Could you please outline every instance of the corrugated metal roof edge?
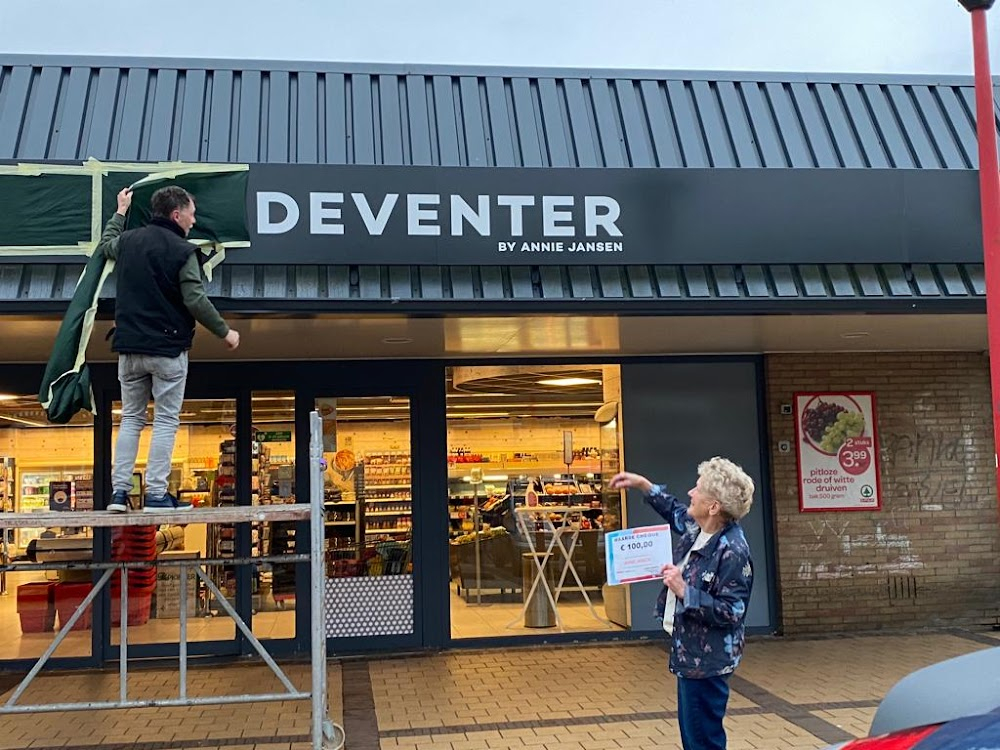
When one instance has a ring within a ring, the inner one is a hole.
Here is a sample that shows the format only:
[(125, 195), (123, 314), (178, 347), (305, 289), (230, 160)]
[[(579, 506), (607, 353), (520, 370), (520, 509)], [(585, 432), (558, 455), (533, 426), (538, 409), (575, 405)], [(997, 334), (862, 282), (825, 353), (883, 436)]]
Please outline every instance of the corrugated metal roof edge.
[[(394, 266), (224, 266), (206, 290), (222, 308), (278, 311), (357, 310), (473, 311), (503, 309), (585, 311), (589, 309), (632, 311), (644, 309), (685, 313), (700, 310), (799, 312), (808, 311), (921, 311), (932, 307), (937, 311), (981, 311), (986, 301), (982, 264), (850, 264), (750, 265), (735, 266), (681, 265), (631, 266), (440, 267)], [(0, 264), (0, 312), (59, 312), (73, 293), (81, 264), (7, 264)], [(113, 276), (102, 295), (108, 300), (115, 295)]]
[[(870, 83), (926, 85), (972, 86), (973, 76), (922, 74), (884, 74), (837, 72), (728, 71), (635, 69), (450, 65), (444, 64), (354, 63), (331, 61), (307, 61), (234, 59), (141, 57), (129, 56), (0, 54), (0, 66), (127, 68), (155, 68), (305, 72), (521, 77), (572, 78), (637, 78), (657, 80), (689, 80), (829, 83)], [(1000, 85), (1000, 76), (994, 76), (994, 85)]]
[[(985, 300), (967, 299), (900, 300), (896, 299), (808, 300), (693, 300), (688, 298), (680, 300), (465, 300), (301, 300), (215, 299), (216, 307), (226, 315), (314, 316), (319, 315), (400, 315), (424, 317), (471, 316), (522, 316), (541, 315), (690, 317), (694, 316), (879, 314), (886, 315), (970, 315), (986, 315)], [(67, 307), (67, 302), (46, 301), (18, 302), (0, 301), (0, 318), (6, 315), (59, 320)], [(107, 298), (98, 305), (98, 319), (112, 319), (114, 310), (113, 301)]]

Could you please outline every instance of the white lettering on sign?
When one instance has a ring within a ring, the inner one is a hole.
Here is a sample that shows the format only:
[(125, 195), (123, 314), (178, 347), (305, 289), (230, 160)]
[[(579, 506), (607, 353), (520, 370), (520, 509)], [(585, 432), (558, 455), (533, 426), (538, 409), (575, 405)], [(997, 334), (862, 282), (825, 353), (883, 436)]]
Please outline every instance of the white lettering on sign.
[(510, 211), (510, 234), (513, 236), (523, 236), (523, 208), (533, 206), (535, 201), (533, 196), (513, 195), (499, 195), (497, 198), (497, 205), (509, 207)]
[[(587, 236), (597, 236), (597, 226), (602, 227), (610, 236), (621, 237), (622, 233), (615, 224), (620, 215), (620, 207), (617, 201), (607, 196), (585, 196), (585, 232)], [(598, 213), (602, 208), (605, 213)]]
[(440, 227), (435, 224), (429, 225), (422, 222), (436, 222), (438, 217), (437, 209), (424, 208), (429, 205), (436, 206), (440, 204), (440, 196), (436, 194), (409, 194), (407, 198), (407, 233), (411, 236), (433, 236), (440, 235)]
[(340, 220), (342, 216), (342, 209), (338, 207), (328, 207), (328, 204), (342, 204), (344, 199), (343, 193), (310, 192), (310, 234), (325, 234), (344, 235), (344, 227), (343, 223), (327, 223), (327, 220)]
[(384, 199), (377, 215), (374, 215), (365, 195), (361, 193), (352, 193), (352, 198), (369, 234), (373, 236), (380, 236), (383, 232), (399, 196), (395, 193), (388, 193)]
[(468, 223), (482, 236), (489, 236), (490, 228), (489, 195), (478, 195), (478, 207), (475, 211), (461, 196), (451, 195), (451, 236), (463, 236), (463, 220)]
[(572, 224), (572, 212), (568, 210), (557, 210), (561, 208), (571, 208), (575, 202), (572, 196), (543, 196), (543, 236), (571, 236), (575, 234)]
[[(483, 237), (489, 237), (494, 230), (516, 238), (525, 236), (525, 215), (533, 210), (536, 222), (540, 217), (542, 237), (604, 236), (618, 238), (624, 236), (617, 225), (621, 212), (619, 201), (609, 196), (584, 196), (582, 209), (573, 195), (477, 195), (475, 207), (458, 194), (414, 193), (405, 195), (405, 209), (398, 209), (400, 193), (386, 193), (380, 203), (359, 192), (350, 193), (351, 201), (345, 204), (344, 192), (310, 192), (308, 204), (310, 235), (344, 235), (360, 222), (369, 236), (382, 236), (397, 210), (405, 210), (406, 231), (409, 236), (441, 236), (443, 223), (453, 237), (465, 236), (467, 228)], [(293, 196), (281, 191), (260, 191), (256, 193), (257, 233), (263, 235), (288, 233), (297, 226), (300, 218), (300, 206)], [(346, 212), (352, 204), (356, 214), (353, 223)], [(499, 222), (494, 221), (493, 210), (502, 211)]]
[[(300, 214), (298, 205), (290, 195), (282, 192), (258, 192), (257, 197), (257, 228), (258, 234), (280, 234), (288, 232), (296, 226)], [(284, 207), (286, 214), (285, 219), (271, 223), (270, 218), (270, 208), (273, 203)]]

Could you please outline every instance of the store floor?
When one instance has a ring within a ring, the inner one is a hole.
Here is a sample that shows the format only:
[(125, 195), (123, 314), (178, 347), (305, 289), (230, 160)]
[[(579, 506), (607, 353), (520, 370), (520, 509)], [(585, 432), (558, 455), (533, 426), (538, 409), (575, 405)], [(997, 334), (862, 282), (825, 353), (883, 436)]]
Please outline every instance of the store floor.
[[(666, 653), (661, 641), (647, 642), (448, 651), (440, 654), (331, 661), (329, 668), (329, 716), (346, 727), (349, 750), (666, 750), (679, 750), (675, 681), (666, 668)], [(866, 734), (879, 700), (897, 680), (914, 670), (942, 659), (1000, 645), (1000, 632), (957, 630), (797, 639), (750, 638), (742, 665), (731, 679), (732, 692), (726, 723), (732, 750), (812, 750)], [(6, 717), (0, 723), (0, 750), (133, 750), (136, 746), (148, 750), (308, 750), (309, 707), (304, 702), (48, 714)], [(115, 698), (119, 684), (116, 671), (42, 675), (27, 696), (57, 701)], [(236, 664), (191, 669), (192, 694), (227, 694), (274, 689), (278, 683), (264, 666)], [(160, 668), (139, 670), (130, 680), (131, 695), (156, 698), (176, 695), (177, 671)], [(309, 685), (308, 667), (298, 662), (286, 668), (298, 688)], [(0, 674), (0, 703), (7, 699), (19, 676)]]
[[(523, 603), (519, 594), (509, 597), (511, 601), (499, 601), (497, 596), (484, 597), (483, 604), (477, 604), (475, 596), (471, 596), (469, 602), (457, 594), (454, 582), (451, 586), (451, 630), (453, 638), (508, 637), (527, 635), (536, 635), (561, 632), (557, 626), (540, 628), (525, 627), (522, 613)], [(623, 628), (607, 620), (602, 600), (598, 592), (590, 592), (593, 606), (598, 618), (594, 616), (579, 594), (571, 595), (558, 601), (558, 610), (564, 631), (573, 633), (622, 631)]]

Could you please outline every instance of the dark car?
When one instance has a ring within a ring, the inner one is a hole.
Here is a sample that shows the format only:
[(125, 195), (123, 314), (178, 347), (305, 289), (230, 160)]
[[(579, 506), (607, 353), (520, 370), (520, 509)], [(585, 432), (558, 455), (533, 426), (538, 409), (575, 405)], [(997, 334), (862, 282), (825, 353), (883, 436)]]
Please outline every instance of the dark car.
[(868, 737), (832, 746), (826, 750), (1000, 750), (1000, 646), (953, 658), (916, 671), (904, 678), (891, 689), (879, 705)]

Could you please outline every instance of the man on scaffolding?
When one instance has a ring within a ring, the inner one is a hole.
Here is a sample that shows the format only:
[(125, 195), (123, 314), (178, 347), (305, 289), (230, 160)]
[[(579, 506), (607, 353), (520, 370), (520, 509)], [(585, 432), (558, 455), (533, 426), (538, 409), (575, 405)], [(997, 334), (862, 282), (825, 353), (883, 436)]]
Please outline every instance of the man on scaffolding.
[(206, 295), (194, 246), (185, 239), (195, 223), (195, 202), (193, 196), (179, 186), (171, 185), (159, 189), (151, 196), (151, 223), (141, 228), (123, 231), (133, 195), (129, 187), (117, 195), (117, 210), (107, 223), (95, 251), (116, 262), (117, 288), (112, 350), (119, 354), (118, 376), (121, 384), (122, 412), (112, 471), (113, 497), (106, 510), (126, 513), (131, 507), (129, 491), (150, 397), (154, 402), (153, 426), (147, 462), (144, 510), (189, 510), (192, 504), (180, 501), (168, 492), (168, 479), (188, 371), (188, 351), (192, 345), (196, 320), (235, 351), (241, 339), (237, 331), (229, 327)]

